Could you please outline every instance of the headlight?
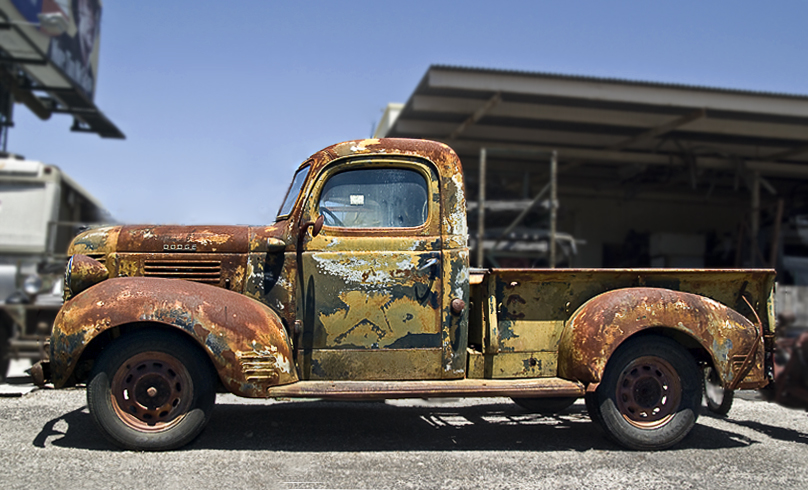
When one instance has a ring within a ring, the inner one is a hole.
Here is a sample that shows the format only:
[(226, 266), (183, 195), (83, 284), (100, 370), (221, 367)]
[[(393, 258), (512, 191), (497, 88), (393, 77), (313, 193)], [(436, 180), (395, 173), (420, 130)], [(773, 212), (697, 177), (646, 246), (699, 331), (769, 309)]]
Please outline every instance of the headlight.
[(64, 300), (66, 301), (91, 286), (108, 278), (109, 273), (105, 266), (96, 260), (84, 255), (77, 254), (70, 257), (65, 272), (65, 279)]
[(31, 274), (24, 279), (23, 286), (23, 290), (27, 295), (32, 296), (39, 294), (42, 288), (43, 284), (42, 278), (35, 274)]
[(70, 256), (67, 263), (64, 274), (63, 289), (63, 301), (66, 301), (72, 297), (72, 294), (70, 289), (72, 269), (73, 260), (73, 256)]

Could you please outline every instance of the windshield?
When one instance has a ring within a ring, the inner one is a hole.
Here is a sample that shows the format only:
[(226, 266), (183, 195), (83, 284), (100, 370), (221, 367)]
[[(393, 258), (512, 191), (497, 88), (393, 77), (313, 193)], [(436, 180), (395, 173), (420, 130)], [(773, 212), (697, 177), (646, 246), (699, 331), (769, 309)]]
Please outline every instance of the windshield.
[(277, 220), (281, 219), (289, 215), (293, 206), (296, 201), (301, 188), (304, 183), (310, 167), (307, 166), (297, 171), (284, 199), (284, 201), (278, 213)]

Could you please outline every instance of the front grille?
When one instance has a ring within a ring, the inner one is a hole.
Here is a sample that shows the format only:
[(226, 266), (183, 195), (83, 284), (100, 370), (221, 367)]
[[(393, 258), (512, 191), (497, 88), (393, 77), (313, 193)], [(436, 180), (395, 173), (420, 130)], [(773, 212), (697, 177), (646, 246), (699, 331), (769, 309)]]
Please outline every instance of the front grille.
[(143, 275), (147, 277), (154, 277), (178, 279), (213, 284), (220, 283), (222, 270), (220, 261), (178, 260), (149, 260), (144, 263)]

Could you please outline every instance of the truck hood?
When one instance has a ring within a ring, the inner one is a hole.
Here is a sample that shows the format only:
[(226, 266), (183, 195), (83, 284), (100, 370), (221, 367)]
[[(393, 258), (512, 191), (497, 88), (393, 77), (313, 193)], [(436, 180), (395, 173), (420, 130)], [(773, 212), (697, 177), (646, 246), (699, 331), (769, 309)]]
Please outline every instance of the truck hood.
[(288, 243), (291, 239), (284, 223), (277, 223), (272, 225), (259, 227), (237, 226), (183, 226), (171, 225), (151, 226), (137, 225), (113, 226), (91, 229), (80, 234), (73, 240), (67, 255), (82, 254), (97, 258), (113, 252), (155, 253), (166, 252), (231, 253), (266, 252), (268, 240), (275, 239)]
[(167, 252), (236, 253), (246, 253), (249, 249), (249, 227), (245, 226), (176, 226), (172, 225), (156, 226), (141, 226), (130, 225), (121, 227), (117, 242), (117, 252), (137, 252), (144, 253)]
[(93, 256), (105, 255), (112, 252), (128, 252), (151, 253), (169, 252), (230, 253), (245, 253), (249, 251), (249, 226), (178, 226), (172, 225), (154, 226), (126, 225), (99, 228), (85, 231), (75, 238), (68, 251), (69, 255), (78, 254)]

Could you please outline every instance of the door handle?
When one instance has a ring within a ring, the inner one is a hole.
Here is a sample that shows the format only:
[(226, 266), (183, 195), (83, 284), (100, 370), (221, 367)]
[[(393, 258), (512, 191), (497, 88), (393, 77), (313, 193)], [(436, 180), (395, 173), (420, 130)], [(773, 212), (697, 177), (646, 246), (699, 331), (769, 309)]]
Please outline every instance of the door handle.
[(416, 270), (421, 271), (434, 266), (438, 264), (439, 260), (437, 258), (433, 258), (428, 260), (425, 264)]

